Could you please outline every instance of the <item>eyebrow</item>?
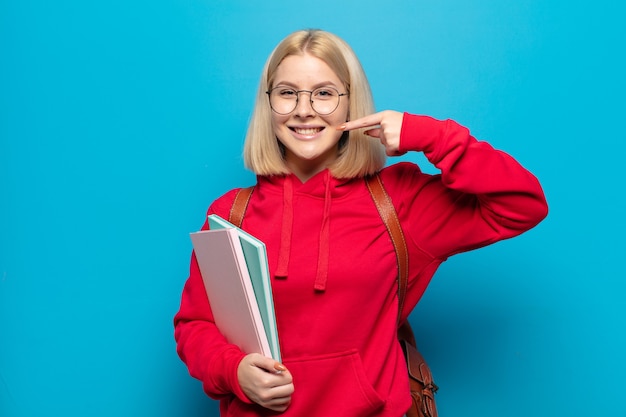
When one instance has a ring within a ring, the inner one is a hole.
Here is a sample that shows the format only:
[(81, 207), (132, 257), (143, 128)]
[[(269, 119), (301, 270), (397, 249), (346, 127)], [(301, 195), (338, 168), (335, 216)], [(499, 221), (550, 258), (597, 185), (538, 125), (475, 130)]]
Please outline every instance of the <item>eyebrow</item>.
[[(325, 81), (313, 85), (311, 90), (314, 90), (321, 87), (325, 87), (330, 86), (339, 89), (340, 87), (333, 82), (331, 81)], [(300, 88), (294, 83), (292, 83), (288, 81), (282, 81), (277, 83), (273, 84), (272, 88), (280, 86), (284, 86), (291, 87), (297, 90)], [(340, 88), (344, 88), (342, 84)]]

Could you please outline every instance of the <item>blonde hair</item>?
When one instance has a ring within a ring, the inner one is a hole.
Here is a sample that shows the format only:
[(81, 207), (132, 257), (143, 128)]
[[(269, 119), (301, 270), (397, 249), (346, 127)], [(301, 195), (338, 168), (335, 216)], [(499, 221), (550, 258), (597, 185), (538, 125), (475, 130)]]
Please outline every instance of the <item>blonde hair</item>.
[[(356, 119), (374, 113), (374, 104), (368, 80), (358, 59), (349, 45), (336, 35), (320, 30), (303, 30), (292, 33), (279, 43), (267, 60), (262, 73), (255, 104), (246, 136), (244, 147), (244, 165), (256, 174), (265, 176), (290, 174), (285, 162), (282, 147), (275, 135), (272, 126), (272, 112), (266, 92), (271, 90), (277, 68), (286, 56), (308, 54), (324, 61), (336, 74), (349, 92), (349, 119)], [(378, 171), (384, 166), (386, 157), (384, 148), (379, 141), (364, 134), (362, 130), (345, 132), (339, 142), (339, 156), (329, 168), (333, 176), (340, 178), (350, 178), (368, 176)]]

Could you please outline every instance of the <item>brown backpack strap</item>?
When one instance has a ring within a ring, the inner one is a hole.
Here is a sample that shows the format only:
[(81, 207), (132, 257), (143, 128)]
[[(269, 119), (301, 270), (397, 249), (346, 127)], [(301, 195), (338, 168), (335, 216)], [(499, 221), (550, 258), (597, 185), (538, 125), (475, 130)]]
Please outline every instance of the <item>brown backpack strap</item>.
[(408, 284), (408, 253), (405, 240), (396, 211), (389, 196), (384, 188), (379, 174), (367, 177), (366, 182), (369, 191), (392, 240), (396, 252), (398, 268), (398, 296), (399, 302), (398, 321), (403, 311), (404, 302)]
[(229, 217), (229, 222), (233, 224), (238, 227), (241, 227), (247, 206), (254, 190), (254, 186), (245, 188), (241, 188), (237, 193), (230, 212)]
[(406, 414), (407, 417), (437, 417), (438, 415), (434, 399), (434, 394), (438, 388), (434, 382), (429, 367), (416, 347), (414, 335), (408, 320), (400, 324), (401, 316), (408, 284), (408, 252), (405, 239), (395, 209), (389, 196), (385, 190), (380, 176), (376, 174), (367, 178), (366, 183), (381, 217), (390, 235), (395, 248), (398, 264), (398, 297), (399, 301), (398, 322), (398, 330), (397, 334), (404, 353), (410, 378), (409, 378), (411, 394), (413, 404)]

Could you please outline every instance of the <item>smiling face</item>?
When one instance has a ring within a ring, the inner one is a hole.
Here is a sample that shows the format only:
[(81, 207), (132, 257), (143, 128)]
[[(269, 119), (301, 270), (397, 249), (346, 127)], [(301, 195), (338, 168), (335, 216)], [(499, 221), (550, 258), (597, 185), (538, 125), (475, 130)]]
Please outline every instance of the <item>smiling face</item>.
[[(343, 132), (336, 129), (340, 125), (347, 121), (349, 103), (346, 96), (340, 97), (338, 108), (328, 115), (321, 115), (315, 112), (311, 105), (309, 92), (300, 92), (296, 108), (290, 114), (282, 115), (272, 111), (272, 126), (276, 136), (285, 149), (285, 159), (287, 167), (299, 178), (304, 181), (326, 168), (338, 157), (338, 144)], [(340, 93), (347, 93), (346, 88), (337, 76), (325, 62), (307, 53), (300, 55), (289, 55), (277, 67), (272, 88), (281, 87), (311, 91), (321, 87), (332, 87)]]

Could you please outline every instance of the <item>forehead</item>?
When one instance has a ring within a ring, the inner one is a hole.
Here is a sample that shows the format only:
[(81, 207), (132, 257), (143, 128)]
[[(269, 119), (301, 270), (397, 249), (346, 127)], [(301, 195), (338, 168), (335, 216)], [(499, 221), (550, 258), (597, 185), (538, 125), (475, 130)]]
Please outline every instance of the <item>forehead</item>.
[(308, 88), (321, 85), (328, 84), (340, 86), (341, 82), (336, 73), (323, 60), (306, 53), (302, 55), (290, 55), (284, 58), (275, 71), (274, 84), (291, 84), (302, 88), (306, 87)]

